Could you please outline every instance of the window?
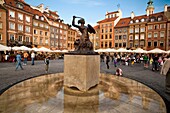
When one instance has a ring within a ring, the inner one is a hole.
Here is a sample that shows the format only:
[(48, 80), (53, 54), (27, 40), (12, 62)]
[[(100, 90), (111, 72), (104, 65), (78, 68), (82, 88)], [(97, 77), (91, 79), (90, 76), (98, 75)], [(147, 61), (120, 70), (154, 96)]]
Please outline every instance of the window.
[(140, 32), (145, 32), (145, 27), (141, 27), (140, 30)]
[(112, 42), (109, 42), (109, 48), (113, 47), (112, 46)]
[(42, 44), (43, 40), (44, 39), (40, 38), (40, 44)]
[(135, 33), (138, 33), (139, 32), (139, 28), (135, 28)]
[(19, 31), (23, 31), (23, 25), (19, 24), (18, 25), (18, 29)]
[(122, 38), (122, 35), (119, 35), (119, 40), (123, 39)]
[(15, 18), (15, 12), (11, 10), (10, 11), (9, 13), (10, 17)]
[(10, 40), (13, 41), (15, 40), (14, 34), (10, 34)]
[(28, 16), (26, 16), (26, 22), (30, 22), (30, 17)]
[(34, 26), (38, 26), (38, 23), (36, 22), (33, 23)]
[(145, 39), (144, 34), (141, 34), (140, 37), (141, 41), (143, 39)]
[(164, 38), (165, 34), (165, 32), (160, 32), (160, 37), (163, 38)]
[(37, 19), (39, 19), (39, 16), (37, 15), (34, 17)]
[(40, 31), (40, 35), (43, 35), (43, 33), (44, 32)]
[(30, 42), (30, 37), (26, 37), (26, 42)]
[(123, 47), (126, 47), (126, 43), (123, 43)]
[(123, 39), (125, 40), (127, 36), (125, 35), (123, 35)]
[(101, 39), (103, 39), (103, 35), (101, 35)]
[(130, 33), (133, 33), (133, 28), (130, 28)]
[(134, 21), (137, 23), (140, 21), (138, 20)]
[(139, 39), (139, 35), (135, 35), (135, 40), (138, 40)]
[(133, 20), (131, 20), (130, 23), (131, 25), (133, 22)]
[(157, 47), (157, 42), (154, 42), (154, 47)]
[(160, 26), (156, 25), (155, 24), (154, 29), (160, 29), (158, 27)]
[(128, 30), (124, 29), (124, 33), (128, 32), (126, 31)]
[(18, 14), (18, 18), (19, 20), (23, 20), (23, 14), (19, 13)]
[(118, 47), (118, 43), (115, 43), (115, 47)]
[(161, 29), (165, 28), (165, 24), (161, 24), (160, 27)]
[(0, 40), (2, 40), (2, 34), (0, 34)]
[(162, 19), (162, 17), (158, 17), (158, 21), (161, 21)]
[(17, 7), (23, 9), (23, 5), (21, 4), (17, 4)]
[(130, 43), (130, 47), (133, 47), (133, 43)]
[(112, 39), (112, 34), (108, 35), (111, 37), (108, 38)]
[(152, 37), (152, 33), (148, 33), (148, 38), (151, 38)]
[(51, 34), (51, 38), (54, 38), (54, 34)]
[(49, 35), (48, 34), (48, 32), (45, 32), (45, 36)]
[(45, 44), (48, 45), (48, 39), (45, 39)]
[(45, 28), (48, 29), (50, 27), (47, 25), (45, 25)]
[(160, 41), (160, 47), (163, 47), (164, 46), (164, 42), (162, 41)]
[(119, 47), (122, 47), (122, 43), (119, 43)]
[(157, 38), (158, 37), (158, 33), (154, 33), (154, 38)]
[(37, 34), (37, 30), (34, 30), (34, 34)]
[(120, 33), (123, 31), (120, 29), (119, 32)]
[(10, 24), (9, 25), (11, 26), (9, 26), (11, 30), (12, 29), (15, 30), (15, 23), (10, 22)]
[(135, 43), (135, 47), (138, 48), (138, 43)]
[(51, 41), (51, 45), (54, 46), (54, 41)]
[(40, 24), (40, 27), (44, 27), (44, 24)]
[(41, 20), (44, 21), (44, 17), (41, 17)]
[(118, 40), (118, 36), (115, 36), (115, 40)]
[(34, 43), (37, 43), (37, 37), (34, 37)]
[(105, 39), (107, 39), (107, 35), (105, 35)]
[(103, 42), (101, 42), (101, 48), (103, 48)]
[(144, 22), (145, 20), (146, 19), (141, 19), (141, 22)]
[(131, 36), (130, 35), (129, 40), (133, 40), (133, 36)]
[(112, 29), (110, 29), (110, 32), (112, 32)]
[(21, 36), (18, 36), (18, 41), (23, 41), (23, 36), (19, 35)]
[(2, 23), (0, 23), (0, 29), (2, 29)]
[(155, 19), (153, 18), (151, 18), (151, 22), (154, 22)]
[(26, 32), (30, 33), (30, 27), (26, 26), (25, 29)]
[(2, 15), (2, 12), (0, 12), (0, 19)]
[(151, 47), (152, 46), (150, 41), (149, 43), (148, 41), (148, 47)]
[(152, 29), (152, 25), (149, 25), (148, 28), (148, 30), (151, 30)]

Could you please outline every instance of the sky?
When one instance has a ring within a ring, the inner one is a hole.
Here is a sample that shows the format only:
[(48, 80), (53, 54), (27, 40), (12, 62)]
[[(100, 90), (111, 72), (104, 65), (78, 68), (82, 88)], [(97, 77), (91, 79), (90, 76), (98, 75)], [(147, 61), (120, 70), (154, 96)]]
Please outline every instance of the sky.
[[(105, 19), (105, 15), (107, 11), (110, 12), (117, 11), (119, 6), (123, 14), (123, 18), (126, 17), (130, 17), (130, 15), (132, 11), (134, 12), (136, 16), (146, 14), (146, 12), (147, 2), (150, 0), (25, 0), (25, 2), (33, 6), (37, 6), (42, 3), (44, 4), (44, 8), (48, 6), (50, 10), (55, 11), (57, 11), (60, 17), (60, 19), (63, 19), (65, 24), (71, 24), (72, 20), (72, 17), (75, 16), (83, 17), (85, 20), (86, 24), (91, 24), (92, 26), (97, 25), (97, 22), (101, 20)], [(155, 8), (155, 13), (158, 12), (164, 11), (164, 5), (167, 4), (170, 6), (170, 0), (153, 0), (153, 4)]]

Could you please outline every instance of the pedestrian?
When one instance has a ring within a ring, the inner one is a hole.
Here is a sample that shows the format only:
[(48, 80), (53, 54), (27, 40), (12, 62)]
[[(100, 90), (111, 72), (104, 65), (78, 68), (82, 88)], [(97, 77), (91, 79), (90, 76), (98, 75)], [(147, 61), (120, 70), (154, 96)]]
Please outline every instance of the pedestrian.
[(49, 67), (49, 56), (46, 56), (44, 60), (45, 66), (45, 72), (48, 73)]
[(118, 56), (114, 57), (114, 66), (117, 67), (117, 57)]
[(14, 70), (17, 70), (20, 65), (20, 67), (23, 71), (22, 63), (21, 65), (21, 63), (22, 59), (20, 54), (22, 53), (18, 52), (17, 53), (16, 58), (17, 64), (16, 65), (16, 69)]
[(159, 58), (157, 54), (156, 54), (153, 56), (153, 60), (152, 71), (156, 70), (157, 72), (158, 70), (158, 60)]
[(106, 61), (107, 69), (109, 69), (109, 65), (110, 59), (109, 55), (106, 56)]
[(28, 56), (29, 56), (27, 52), (25, 51), (23, 55), (24, 57), (24, 61), (23, 65), (27, 65), (27, 60)]
[(34, 51), (32, 51), (31, 56), (32, 61), (32, 65), (34, 65), (35, 55)]
[(116, 75), (118, 76), (122, 76), (123, 74), (123, 72), (121, 68), (117, 68), (116, 71)]
[(144, 68), (148, 68), (148, 62), (149, 58), (147, 54), (144, 54), (143, 58), (144, 64)]
[(161, 69), (161, 74), (166, 75), (166, 80), (164, 81), (166, 81), (165, 85), (166, 91), (166, 93), (170, 93), (170, 58), (169, 58), (167, 59), (166, 59)]

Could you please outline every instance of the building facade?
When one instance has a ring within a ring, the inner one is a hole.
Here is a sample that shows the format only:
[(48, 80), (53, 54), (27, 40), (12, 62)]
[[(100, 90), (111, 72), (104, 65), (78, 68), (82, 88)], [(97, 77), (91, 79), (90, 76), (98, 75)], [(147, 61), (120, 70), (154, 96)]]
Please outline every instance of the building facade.
[(4, 2), (0, 3), (0, 44), (5, 45), (7, 45), (7, 38), (6, 40), (7, 34), (7, 25), (6, 27), (7, 23), (6, 19), (7, 13), (7, 12), (6, 8), (2, 5), (3, 3)]
[(116, 46), (114, 46), (116, 49), (124, 47), (122, 48), (128, 48), (128, 42), (127, 44), (128, 40), (129, 32), (129, 27), (130, 17), (126, 18), (124, 18), (120, 19), (120, 20), (116, 25), (114, 29), (115, 39), (114, 37), (115, 41), (114, 39), (114, 45)]
[(76, 39), (77, 35), (77, 31), (76, 30), (71, 28), (72, 27), (68, 27), (68, 32), (66, 33), (68, 33), (67, 37), (68, 35), (67, 42), (67, 46), (68, 50), (74, 50), (74, 42)]
[(118, 11), (112, 12), (106, 12), (105, 19), (97, 22), (99, 24), (100, 30), (100, 34), (99, 32), (100, 36), (100, 48), (110, 48), (114, 47), (114, 28), (116, 24), (117, 24), (120, 19), (121, 17), (122, 19), (122, 13), (120, 9)]
[(21, 45), (23, 45), (31, 47), (32, 45), (32, 41), (33, 29), (32, 25), (33, 17), (32, 10), (30, 6), (23, 1), (25, 0), (5, 0), (5, 4), (4, 5), (7, 10), (8, 10), (7, 19), (7, 40), (8, 46)]

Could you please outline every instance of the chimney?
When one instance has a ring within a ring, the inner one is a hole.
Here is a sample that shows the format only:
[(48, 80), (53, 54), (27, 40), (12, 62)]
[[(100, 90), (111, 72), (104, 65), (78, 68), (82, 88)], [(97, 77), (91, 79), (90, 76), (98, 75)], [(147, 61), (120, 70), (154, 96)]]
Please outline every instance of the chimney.
[(168, 7), (167, 3), (164, 7), (164, 12), (167, 12)]
[(135, 16), (134, 12), (132, 10), (131, 14), (131, 18), (132, 20)]

